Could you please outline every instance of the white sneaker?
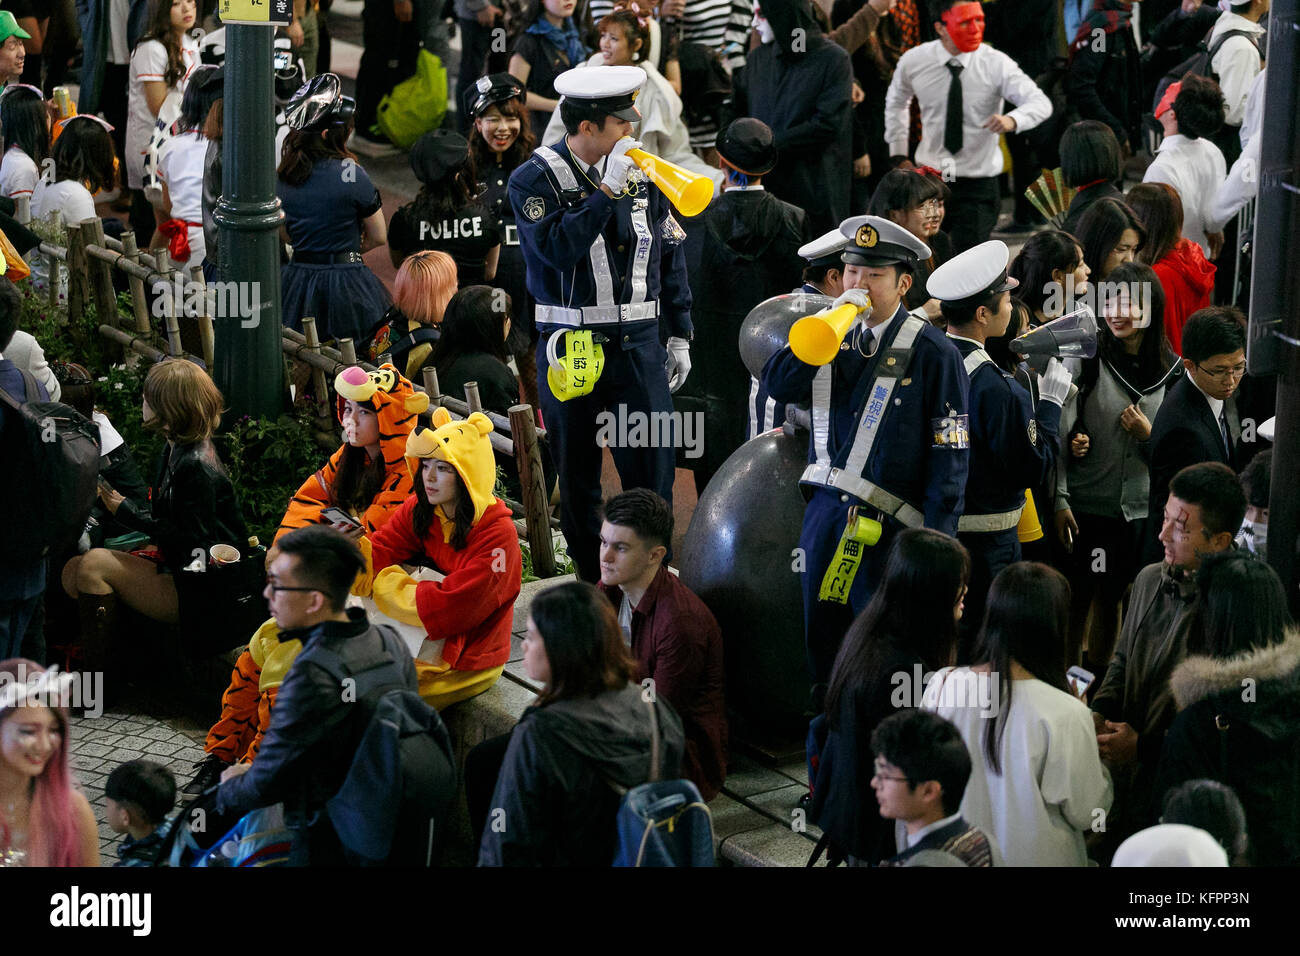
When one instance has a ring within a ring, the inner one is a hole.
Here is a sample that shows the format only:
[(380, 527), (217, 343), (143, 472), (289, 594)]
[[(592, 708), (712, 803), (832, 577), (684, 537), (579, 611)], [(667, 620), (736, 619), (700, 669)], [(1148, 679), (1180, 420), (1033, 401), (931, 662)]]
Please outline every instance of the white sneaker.
[(355, 129), (347, 141), (348, 149), (358, 154), (373, 158), (395, 155), (402, 151), (391, 142), (372, 140), (362, 136)]

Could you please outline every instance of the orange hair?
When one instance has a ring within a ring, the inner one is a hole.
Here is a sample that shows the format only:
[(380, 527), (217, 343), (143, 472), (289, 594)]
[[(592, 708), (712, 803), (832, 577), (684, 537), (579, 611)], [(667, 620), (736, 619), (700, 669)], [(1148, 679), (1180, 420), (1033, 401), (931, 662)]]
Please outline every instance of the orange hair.
[(427, 250), (414, 253), (402, 263), (394, 282), (394, 303), (408, 318), (422, 325), (435, 325), (440, 322), (448, 304), (458, 289), (457, 267), (451, 256), (441, 251)]

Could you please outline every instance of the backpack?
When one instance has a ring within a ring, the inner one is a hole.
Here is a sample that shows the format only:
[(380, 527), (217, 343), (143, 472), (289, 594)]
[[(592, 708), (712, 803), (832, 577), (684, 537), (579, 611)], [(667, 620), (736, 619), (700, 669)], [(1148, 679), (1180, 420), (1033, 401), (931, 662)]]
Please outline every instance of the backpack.
[(617, 834), (617, 850), (612, 865), (616, 867), (712, 867), (714, 863), (713, 833), (710, 812), (695, 785), (688, 780), (659, 781), (660, 757), (659, 719), (654, 703), (649, 702), (652, 739), (650, 781), (630, 789), (623, 788), (611, 780), (608, 784), (623, 796), (616, 818)]
[(9, 501), (22, 501), (23, 507), (10, 509), (0, 536), (0, 543), (10, 554), (19, 551), (40, 560), (72, 549), (82, 535), (96, 500), (100, 458), (99, 427), (66, 404), (41, 400), (37, 382), (26, 370), (20, 370), (25, 383), (26, 401), (20, 401), (0, 387), (0, 415), (6, 405), (13, 412), (8, 423), (4, 456)]
[(321, 647), (310, 651), (310, 660), (340, 682), (355, 680), (355, 699), (368, 710), (367, 726), (340, 790), (324, 805), (350, 864), (361, 866), (432, 866), (459, 786), (451, 739), (438, 713), (404, 683), (399, 662), (391, 655), (408, 651), (394, 630), (382, 624), (377, 628), (384, 637), (385, 648), (355, 670), (334, 652)]
[(411, 351), (419, 344), (437, 342), (440, 337), (440, 329), (429, 326), (421, 326), (403, 335), (399, 333), (398, 322), (406, 319), (405, 315), (394, 306), (387, 311), (372, 333), (368, 350), (369, 360), (374, 364), (379, 365), (379, 360), (384, 354), (388, 354), (394, 367), (405, 377), (407, 369), (407, 362)]
[(1213, 32), (1212, 28), (1197, 45), (1192, 55), (1168, 71), (1157, 83), (1151, 109), (1154, 114), (1170, 85), (1181, 80), (1190, 73), (1211, 78), (1218, 82), (1219, 78), (1210, 65), (1220, 49), (1228, 39), (1238, 36), (1246, 37), (1258, 52), (1259, 48), (1258, 41), (1253, 33), (1243, 30), (1227, 30), (1211, 46), (1209, 41)]

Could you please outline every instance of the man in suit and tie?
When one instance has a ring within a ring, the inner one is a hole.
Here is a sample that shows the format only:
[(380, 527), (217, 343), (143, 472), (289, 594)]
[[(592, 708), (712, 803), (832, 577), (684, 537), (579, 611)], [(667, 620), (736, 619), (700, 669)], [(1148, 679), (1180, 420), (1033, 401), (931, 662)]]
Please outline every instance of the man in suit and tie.
[(1246, 370), (1244, 324), (1239, 321), (1240, 311), (1232, 307), (1209, 307), (1192, 314), (1185, 327), (1182, 345), (1185, 376), (1171, 387), (1156, 416), (1149, 439), (1150, 487), (1147, 553), (1148, 561), (1158, 560), (1159, 543), (1156, 539), (1173, 475), (1188, 465), (1204, 462), (1221, 462), (1236, 471), (1238, 466), (1237, 444), (1242, 432), (1233, 396)]

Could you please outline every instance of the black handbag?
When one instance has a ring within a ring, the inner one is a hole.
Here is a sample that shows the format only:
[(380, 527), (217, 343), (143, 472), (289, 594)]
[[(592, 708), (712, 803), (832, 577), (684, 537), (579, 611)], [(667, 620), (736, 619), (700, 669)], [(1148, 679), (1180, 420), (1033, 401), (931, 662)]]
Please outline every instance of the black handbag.
[(266, 584), (266, 549), (259, 546), (242, 555), (240, 562), (225, 564), (210, 563), (201, 571), (179, 570), (174, 574), (178, 596), (181, 631), (187, 648), (196, 657), (209, 656), (225, 652), (248, 642), (249, 638), (271, 616), (263, 594)]

